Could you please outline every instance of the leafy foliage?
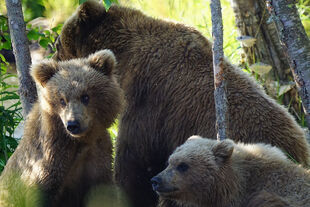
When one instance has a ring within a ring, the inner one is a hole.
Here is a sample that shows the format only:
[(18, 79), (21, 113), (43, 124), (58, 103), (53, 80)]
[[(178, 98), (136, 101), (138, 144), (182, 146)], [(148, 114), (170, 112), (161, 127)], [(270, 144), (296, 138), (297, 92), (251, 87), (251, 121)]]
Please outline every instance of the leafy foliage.
[[(1, 70), (0, 77), (0, 172), (2, 171), (7, 161), (17, 146), (19, 137), (14, 137), (14, 132), (16, 128), (23, 119), (21, 112), (22, 110), (17, 89), (18, 86), (9, 82), (13, 81), (10, 79), (17, 79), (17, 75), (8, 73), (9, 64), (6, 60), (4, 56), (0, 53), (0, 66)], [(58, 24), (57, 26), (50, 29), (43, 29), (39, 27), (34, 27), (30, 24), (27, 24), (27, 36), (30, 42), (38, 42), (40, 46), (51, 51), (49, 58), (57, 48), (54, 47), (54, 43), (62, 28), (62, 24)], [(1, 31), (0, 36), (0, 51), (7, 50), (12, 50), (11, 41), (8, 28), (7, 18), (4, 16), (0, 16), (0, 27)]]
[(56, 48), (54, 46), (54, 44), (61, 31), (63, 24), (59, 24), (56, 26), (50, 29), (43, 30), (42, 28), (38, 27), (32, 27), (32, 25), (31, 24), (27, 24), (28, 31), (27, 32), (27, 38), (31, 41), (38, 42), (42, 48), (43, 47), (45, 49), (51, 49), (51, 53), (49, 56), (50, 58), (55, 51), (56, 51)]
[(303, 24), (306, 30), (307, 35), (310, 36), (310, 0), (299, 0), (297, 5), (299, 14)]
[(118, 4), (118, 0), (104, 0), (103, 5), (104, 3), (104, 6), (106, 9), (108, 11), (112, 4), (113, 3), (114, 3)]
[[(14, 136), (15, 129), (22, 120), (23, 118), (21, 112), (21, 105), (17, 91), (18, 86), (10, 83), (7, 81), (11, 78), (16, 78), (16, 75), (7, 73), (8, 64), (2, 54), (0, 54), (0, 64), (1, 68), (0, 73), (0, 172), (2, 171), (8, 159), (14, 151), (18, 144), (17, 140)], [(0, 16), (0, 25), (1, 31), (0, 38), (1, 36), (0, 50), (5, 49), (11, 49), (11, 44), (10, 37), (8, 33), (7, 20), (4, 16)]]
[[(0, 15), (0, 50), (4, 49), (8, 50), (12, 49), (11, 44), (11, 40), (10, 35), (8, 31), (8, 20), (6, 16)], [(4, 59), (4, 58), (0, 53), (1, 59), (1, 60), (5, 62)]]
[(23, 0), (22, 2), (22, 6), (24, 9), (24, 18), (26, 22), (27, 22), (38, 17), (39, 17), (43, 16), (45, 9), (44, 5), (43, 0)]

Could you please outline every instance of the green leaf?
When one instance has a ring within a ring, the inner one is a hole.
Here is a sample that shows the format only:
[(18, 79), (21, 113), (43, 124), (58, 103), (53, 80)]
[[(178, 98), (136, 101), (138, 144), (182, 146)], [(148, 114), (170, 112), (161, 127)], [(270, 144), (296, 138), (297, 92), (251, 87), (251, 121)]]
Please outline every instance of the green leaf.
[(58, 34), (60, 33), (63, 26), (63, 24), (58, 24), (56, 27), (52, 28), (52, 31)]
[(10, 43), (11, 43), (11, 38), (9, 33), (4, 33), (3, 36), (6, 41)]
[(27, 35), (27, 38), (30, 40), (38, 40), (40, 36), (40, 34), (36, 31), (33, 29), (29, 31)]
[(44, 30), (43, 33), (48, 36), (52, 35), (50, 34), (52, 33), (48, 30)]
[[(1, 70), (0, 75), (3, 75), (1, 74), (6, 73), (7, 69), (7, 66), (4, 64), (0, 62), (0, 68)], [(0, 77), (1, 79), (1, 76)]]
[(104, 2), (103, 3), (106, 10), (107, 11), (108, 11), (112, 4), (113, 3), (114, 3), (118, 4), (118, 0), (104, 0)]
[(19, 96), (15, 94), (16, 95), (8, 95), (4, 97), (0, 98), (0, 101), (14, 100), (18, 99), (19, 97)]
[(14, 107), (16, 108), (13, 110), (14, 112), (18, 111), (22, 109), (21, 107), (19, 108), (16, 107), (20, 106), (21, 103), (19, 102), (16, 103), (7, 108), (9, 110)]
[(6, 42), (2, 42), (0, 45), (2, 46), (0, 47), (4, 49), (11, 50), (12, 49), (11, 44), (11, 42), (9, 41), (4, 41)]
[(4, 80), (8, 78), (14, 77), (18, 77), (17, 76), (16, 74), (7, 74), (3, 75), (3, 76), (0, 80)]
[(42, 38), (39, 42), (40, 46), (41, 46), (46, 49), (48, 47), (49, 41), (47, 38)]
[[(49, 59), (55, 54), (52, 53), (50, 54), (45, 58)], [(54, 49), (53, 50), (54, 52)]]
[(11, 137), (7, 137), (7, 145), (9, 145), (9, 147), (10, 151), (14, 150), (17, 146), (18, 144), (17, 140), (15, 138)]
[(4, 56), (1, 54), (0, 53), (0, 57), (1, 61), (7, 65), (9, 65), (9, 64), (6, 60)]
[(82, 4), (88, 0), (79, 0), (79, 4)]
[(0, 159), (0, 166), (3, 166), (4, 168), (5, 164), (4, 160)]
[(8, 26), (7, 21), (8, 21), (7, 17), (6, 17), (2, 15), (0, 15), (0, 31), (8, 31)]
[(2, 91), (4, 92), (0, 92), (0, 101), (14, 100), (19, 99), (19, 97), (16, 93), (7, 91)]

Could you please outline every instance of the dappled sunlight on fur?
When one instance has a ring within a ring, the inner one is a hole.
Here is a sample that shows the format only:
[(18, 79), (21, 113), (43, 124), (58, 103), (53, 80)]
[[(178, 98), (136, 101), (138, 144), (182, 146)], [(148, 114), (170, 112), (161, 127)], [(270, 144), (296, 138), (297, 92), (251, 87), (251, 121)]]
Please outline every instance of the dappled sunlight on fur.
[(249, 144), (237, 143), (239, 144), (235, 146), (235, 150), (245, 151), (257, 157), (260, 157), (268, 159), (276, 159), (280, 160), (287, 161), (288, 159), (285, 155), (279, 148), (272, 146), (268, 144), (260, 143), (253, 145), (254, 144)]

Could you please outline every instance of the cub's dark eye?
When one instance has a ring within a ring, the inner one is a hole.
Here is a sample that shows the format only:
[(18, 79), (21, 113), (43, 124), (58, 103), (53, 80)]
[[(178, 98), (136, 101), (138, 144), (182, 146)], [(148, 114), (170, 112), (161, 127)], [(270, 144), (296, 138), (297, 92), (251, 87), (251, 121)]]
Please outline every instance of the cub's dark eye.
[(66, 106), (66, 104), (65, 100), (61, 98), (60, 101), (60, 103), (62, 106)]
[(82, 95), (81, 98), (81, 102), (86, 105), (89, 103), (89, 97), (86, 93), (85, 95)]
[(180, 172), (182, 172), (182, 173), (187, 171), (189, 167), (186, 163), (183, 162), (179, 164), (176, 169)]

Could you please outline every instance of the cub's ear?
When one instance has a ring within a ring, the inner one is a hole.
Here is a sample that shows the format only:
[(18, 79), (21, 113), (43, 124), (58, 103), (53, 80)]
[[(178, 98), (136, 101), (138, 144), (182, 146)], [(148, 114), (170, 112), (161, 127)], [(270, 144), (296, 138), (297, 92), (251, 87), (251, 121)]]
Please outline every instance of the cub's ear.
[(212, 149), (212, 151), (215, 157), (217, 163), (222, 164), (229, 160), (233, 152), (234, 148), (234, 142), (230, 140), (227, 139), (217, 143)]
[(57, 62), (53, 61), (55, 60), (48, 59), (50, 60), (44, 60), (37, 64), (34, 64), (31, 68), (31, 69), (30, 73), (36, 83), (38, 83), (44, 87), (50, 78), (54, 76), (55, 73), (59, 70)]
[(102, 72), (106, 75), (110, 75), (115, 67), (116, 63), (116, 59), (112, 51), (110, 50), (104, 49), (106, 50), (101, 50), (95, 53), (90, 55), (88, 58), (89, 65), (96, 70), (100, 72)]
[(187, 142), (195, 140), (199, 140), (203, 139), (201, 136), (197, 135), (193, 135), (187, 139)]
[(81, 4), (77, 11), (78, 19), (81, 22), (86, 22), (96, 20), (96, 19), (101, 17), (106, 11), (103, 5), (97, 1), (93, 0), (89, 0), (82, 4)]

